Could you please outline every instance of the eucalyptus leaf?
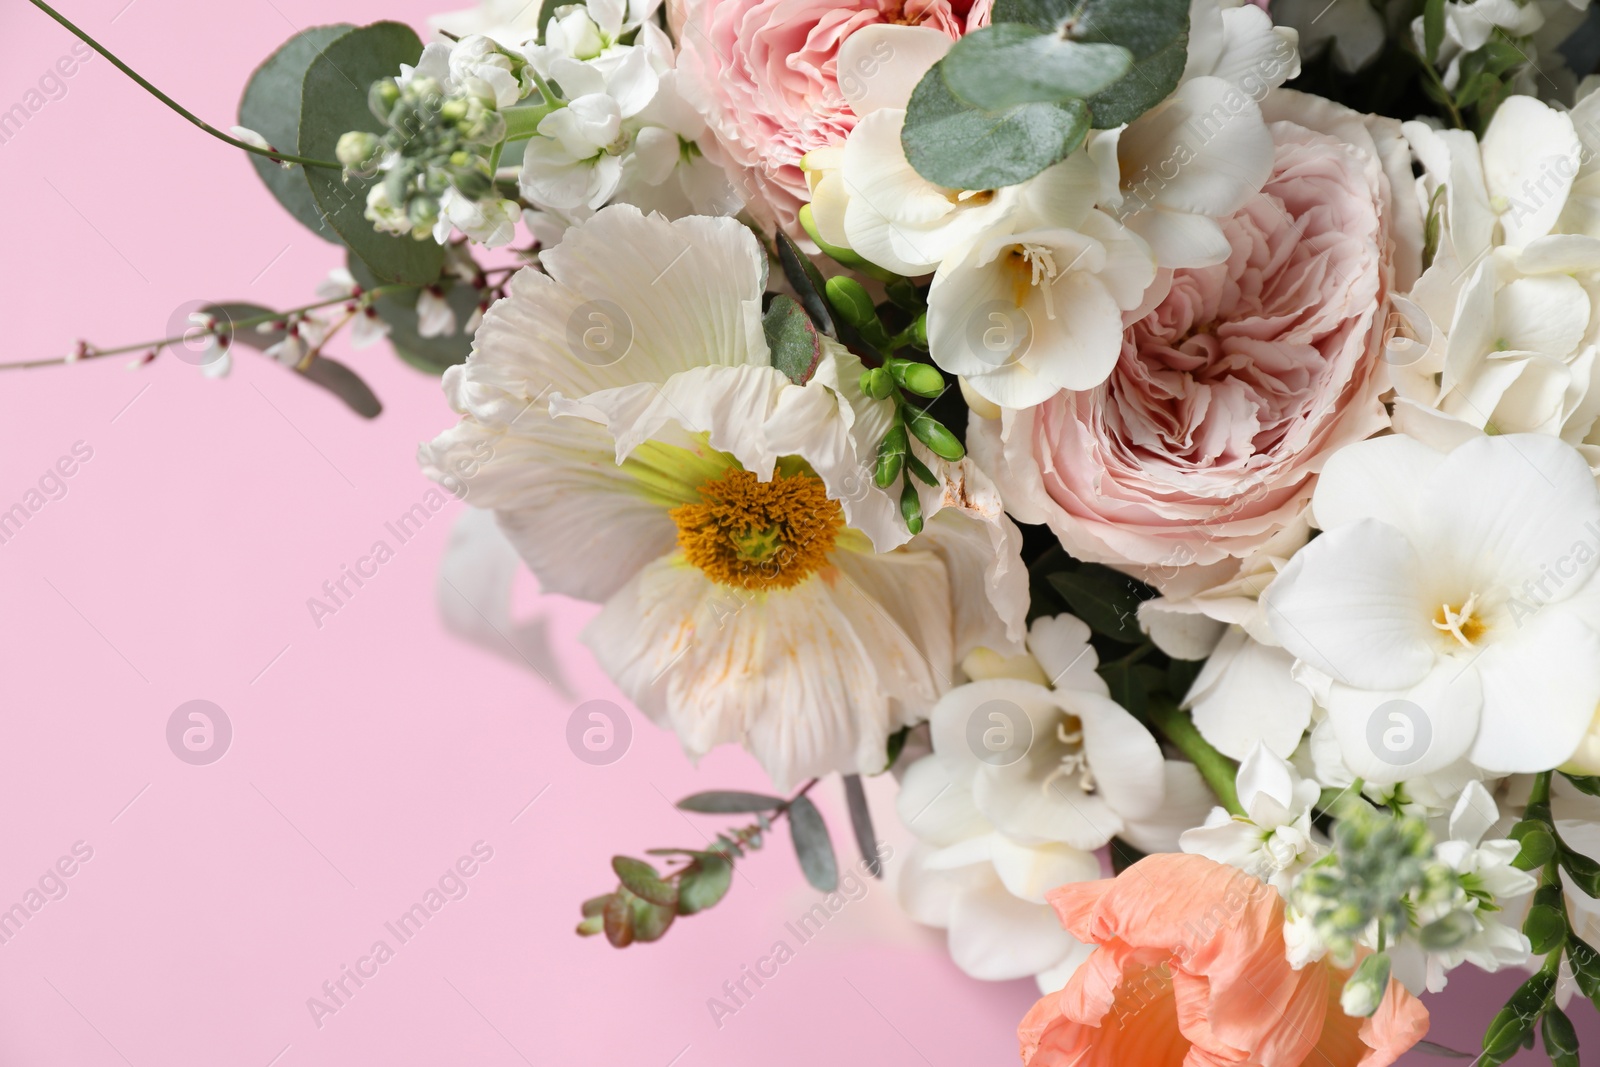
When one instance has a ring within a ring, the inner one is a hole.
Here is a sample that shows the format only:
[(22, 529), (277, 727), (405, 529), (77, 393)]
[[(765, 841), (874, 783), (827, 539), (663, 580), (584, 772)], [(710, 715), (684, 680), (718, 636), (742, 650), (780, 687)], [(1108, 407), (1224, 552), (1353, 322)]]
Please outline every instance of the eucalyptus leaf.
[(1090, 98), (1088, 102), (1095, 128), (1112, 128), (1131, 121), (1167, 97), (1177, 87), (1187, 61), (1189, 0), (997, 0), (992, 17), (995, 22), (1022, 22), (1041, 30), (1057, 32), (1076, 42), (1118, 45), (1133, 56), (1132, 69), (1113, 85)]
[(1117, 83), (1132, 67), (1132, 53), (1115, 44), (1082, 43), (1024, 25), (1009, 23), (982, 28), (958, 39), (939, 65), (948, 88), (955, 97), (974, 107), (995, 110), (1031, 103), (1064, 103), (1093, 96)]
[(780, 230), (776, 238), (778, 258), (786, 279), (799, 297), (799, 301), (816, 328), (831, 337), (836, 337), (837, 333), (824, 291), (826, 283), (819, 270), (788, 236)]
[(725, 896), (731, 884), (732, 866), (726, 858), (715, 853), (699, 853), (690, 869), (679, 878), (677, 910), (680, 915), (688, 915), (697, 913), (715, 905)]
[(784, 798), (742, 791), (709, 791), (691, 795), (678, 801), (676, 806), (680, 809), (702, 813), (742, 813), (777, 810), (785, 803)]
[(381, 402), (364, 380), (346, 365), (329, 357), (317, 355), (306, 366), (294, 368), (301, 376), (335, 395), (354, 412), (364, 418), (373, 419), (383, 411)]
[(859, 774), (848, 774), (843, 777), (848, 809), (857, 846), (869, 873), (875, 878), (882, 878), (882, 868), (874, 826), (863, 783)]
[(785, 295), (777, 295), (763, 317), (763, 326), (771, 357), (771, 364), (797, 385), (808, 381), (820, 362), (823, 350), (821, 335), (804, 309), (793, 299)]
[[(258, 133), (280, 152), (298, 156), (302, 87), (307, 69), (327, 45), (355, 28), (348, 23), (308, 28), (295, 34), (257, 68), (246, 85), (239, 107), (239, 124)], [(305, 169), (298, 166), (286, 169), (273, 161), (254, 154), (246, 154), (257, 172), (279, 204), (312, 232), (333, 243), (341, 243), (338, 235), (324, 220), (307, 180)]]
[(1019, 184), (1061, 160), (1082, 143), (1090, 127), (1089, 107), (1080, 100), (1065, 104), (1031, 103), (998, 110), (979, 109), (958, 99), (950, 90), (938, 63), (920, 81), (911, 95), (900, 139), (908, 161), (921, 176), (937, 185), (960, 190), (985, 190)]
[[(418, 318), (415, 308), (419, 293), (415, 290), (403, 290), (384, 293), (373, 301), (372, 307), (390, 328), (387, 339), (397, 356), (415, 369), (437, 376), (449, 367), (466, 361), (472, 350), (472, 336), (465, 332), (464, 325), (476, 310), (482, 295), (479, 289), (460, 281), (446, 283), (445, 298), (455, 313), (458, 326), (456, 333), (442, 336), (424, 337), (418, 332)], [(373, 290), (382, 284), (356, 255), (352, 252), (347, 258), (348, 268), (358, 284), (365, 290)]]
[[(308, 66), (302, 85), (298, 147), (301, 154), (320, 159), (334, 160), (339, 137), (356, 129), (381, 135), (383, 128), (368, 106), (368, 90), (373, 82), (398, 74), (401, 64), (416, 64), (423, 47), (414, 30), (397, 22), (381, 22), (349, 31), (328, 43)], [(312, 168), (305, 175), (321, 215), (380, 280), (427, 284), (439, 278), (445, 250), (427, 234), (422, 239), (378, 233), (364, 214), (370, 180), (344, 177), (339, 170)]]
[(622, 948), (632, 943), (634, 939), (633, 913), (632, 902), (637, 899), (625, 890), (620, 890), (609, 898), (603, 910), (603, 930), (609, 942), (616, 948)]
[(838, 884), (837, 863), (827, 826), (816, 806), (805, 796), (794, 798), (789, 807), (789, 820), (792, 840), (798, 860), (808, 882), (815, 888), (823, 892), (834, 892)]
[(675, 908), (657, 904), (645, 899), (635, 898), (629, 902), (632, 911), (631, 922), (634, 939), (640, 943), (656, 941), (661, 938), (672, 924), (676, 916)]
[(670, 908), (676, 906), (678, 893), (676, 886), (661, 879), (654, 867), (646, 862), (628, 856), (614, 856), (612, 862), (613, 869), (626, 889), (635, 895), (649, 902)]

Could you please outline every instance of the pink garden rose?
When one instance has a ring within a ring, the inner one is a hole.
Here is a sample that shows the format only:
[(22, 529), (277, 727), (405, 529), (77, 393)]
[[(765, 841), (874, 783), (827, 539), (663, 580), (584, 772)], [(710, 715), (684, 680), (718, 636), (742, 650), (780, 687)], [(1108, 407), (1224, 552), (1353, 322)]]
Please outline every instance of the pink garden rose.
[(796, 212), (810, 198), (799, 160), (812, 150), (842, 143), (857, 121), (849, 101), (858, 98), (876, 69), (839, 70), (838, 47), (856, 30), (879, 23), (925, 26), (953, 38), (987, 23), (990, 0), (668, 0), (671, 20), (679, 46), (680, 89), (706, 120), (713, 136), (699, 142), (708, 157), (721, 164), (759, 222), (797, 233)]
[(1065, 885), (1046, 894), (1066, 930), (1081, 942), (1097, 946), (1060, 991), (1040, 998), (1018, 1028), (1024, 1067), (1174, 1067), (1199, 1063), (1220, 1067), (1387, 1067), (1427, 1033), (1428, 1012), (1421, 1002), (1392, 978), (1377, 1012), (1369, 1018), (1353, 1018), (1342, 1011), (1339, 996), (1348, 974), (1325, 959), (1295, 970), (1287, 960), (1282, 899), (1274, 889), (1239, 871), (1198, 855), (1158, 854), (1142, 859), (1114, 879)]
[(1122, 355), (1107, 382), (1091, 391), (1061, 393), (1039, 407), (971, 423), (968, 441), (979, 464), (995, 476), (1010, 512), (1022, 522), (1048, 524), (1073, 556), (1117, 567), (1171, 591), (1217, 580), (1306, 511), (1320, 467), (1334, 450), (1388, 426), (1380, 395), (1390, 387), (1381, 356), (1388, 295), (1409, 288), (1420, 268), (1421, 223), (1409, 192), (1409, 161), (1396, 121), (1356, 113), (1319, 98), (1279, 89), (1261, 103), (1275, 146), (1273, 172), (1258, 195), (1222, 223), (1233, 252), (1222, 264), (1161, 273), (1141, 308), (1126, 314)]

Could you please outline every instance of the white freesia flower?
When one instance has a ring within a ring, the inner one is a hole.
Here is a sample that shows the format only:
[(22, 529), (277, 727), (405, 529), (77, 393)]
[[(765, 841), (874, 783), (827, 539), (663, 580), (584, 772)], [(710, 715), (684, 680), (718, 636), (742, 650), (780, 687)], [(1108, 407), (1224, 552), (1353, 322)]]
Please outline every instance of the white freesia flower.
[(1321, 792), (1318, 782), (1298, 776), (1292, 766), (1259, 743), (1240, 764), (1236, 782), (1238, 799), (1247, 814), (1237, 817), (1221, 807), (1214, 808), (1203, 826), (1186, 831), (1179, 840), (1183, 852), (1199, 854), (1239, 869), (1287, 894), (1295, 876), (1327, 852), (1327, 846), (1310, 822)]
[(926, 529), (912, 539), (893, 497), (870, 484), (874, 451), (891, 418), (890, 404), (861, 394), (857, 359), (829, 341), (809, 382), (795, 385), (771, 363), (760, 320), (767, 258), (753, 235), (735, 220), (692, 217), (671, 223), (620, 204), (577, 226), (541, 258), (547, 273), (521, 271), (483, 322), (469, 363), (446, 372), (445, 387), (464, 420), (421, 452), (424, 465), (435, 478), (455, 470), (458, 453), (479, 456), (470, 499), (493, 510), (545, 589), (604, 604), (582, 637), (620, 688), (652, 719), (673, 728), (692, 756), (728, 742), (747, 746), (782, 787), (813, 773), (882, 770), (887, 739), (898, 727), (923, 720), (970, 649), (1021, 642), (1027, 595), (1018, 537), (987, 480), (969, 461), (949, 465), (919, 450), (942, 484), (921, 490)]
[(1008, 221), (940, 265), (929, 290), (927, 325), (931, 359), (944, 370), (961, 376), (965, 386), (989, 402), (1014, 409), (1036, 406), (1063, 389), (1088, 390), (1105, 381), (1122, 352), (1123, 313), (1139, 306), (1155, 275), (1155, 264), (1144, 241), (1094, 206), (1102, 191), (1098, 169), (1086, 153), (1078, 152), (1017, 189), (1015, 206)]
[(1449, 949), (1428, 951), (1417, 940), (1408, 938), (1395, 945), (1391, 952), (1393, 976), (1414, 993), (1438, 992), (1445, 988), (1447, 972), (1466, 962), (1489, 973), (1527, 961), (1530, 949), (1529, 940), (1516, 926), (1502, 921), (1504, 903), (1532, 892), (1539, 879), (1511, 865), (1521, 847), (1517, 841), (1501, 839), (1483, 841), (1484, 834), (1500, 819), (1497, 805), (1482, 784), (1473, 780), (1462, 790), (1448, 821), (1448, 839), (1437, 842), (1433, 855), (1457, 875), (1466, 893), (1445, 905), (1421, 909), (1414, 919), (1420, 927), (1456, 912), (1466, 915), (1467, 935)]
[(1463, 757), (1492, 773), (1538, 771), (1554, 766), (1574, 752), (1600, 701), (1600, 583), (1591, 580), (1600, 562), (1600, 492), (1581, 455), (1553, 437), (1521, 434), (1471, 439), (1447, 455), (1398, 434), (1350, 445), (1331, 457), (1321, 475), (1311, 507), (1323, 534), (1296, 554), (1264, 598), (1273, 632), (1298, 661), (1297, 674), (1327, 711), (1345, 761), (1354, 774), (1380, 784), (1432, 773)]
[(1155, 737), (1127, 711), (1110, 698), (1108, 687), (1096, 672), (1097, 660), (1087, 625), (1068, 614), (1034, 620), (1026, 641), (1032, 658), (996, 666), (988, 656), (971, 657), (964, 666), (976, 680), (949, 691), (930, 715), (934, 753), (954, 780), (971, 788), (977, 808), (1005, 834), (1024, 842), (1059, 842), (1081, 849), (1097, 849), (1119, 834), (1142, 849), (1167, 836), (1164, 827), (1197, 825), (1208, 803), (1192, 763), (1165, 761)]
[(898, 892), (903, 908), (915, 921), (947, 930), (950, 956), (965, 973), (983, 980), (1001, 981), (1033, 976), (1042, 992), (1058, 990), (1093, 949), (1067, 934), (1046, 899), (1047, 892), (1067, 883), (1095, 880), (1103, 875), (1096, 855), (1060, 843), (1022, 844), (998, 831), (974, 806), (971, 788), (956, 779), (936, 756), (927, 756), (912, 764), (906, 771), (896, 806), (902, 821), (918, 838), (899, 874)]

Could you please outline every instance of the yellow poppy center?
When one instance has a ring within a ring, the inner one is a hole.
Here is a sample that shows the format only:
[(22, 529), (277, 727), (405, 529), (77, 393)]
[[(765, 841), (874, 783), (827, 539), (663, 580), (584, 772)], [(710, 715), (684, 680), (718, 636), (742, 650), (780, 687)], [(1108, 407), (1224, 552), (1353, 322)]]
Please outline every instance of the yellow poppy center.
[(698, 487), (701, 503), (679, 505), (668, 513), (678, 527), (678, 543), (686, 558), (716, 582), (748, 590), (785, 589), (795, 586), (824, 565), (843, 525), (842, 507), (828, 496), (823, 482), (811, 473), (777, 474), (765, 483), (749, 471), (735, 469)]

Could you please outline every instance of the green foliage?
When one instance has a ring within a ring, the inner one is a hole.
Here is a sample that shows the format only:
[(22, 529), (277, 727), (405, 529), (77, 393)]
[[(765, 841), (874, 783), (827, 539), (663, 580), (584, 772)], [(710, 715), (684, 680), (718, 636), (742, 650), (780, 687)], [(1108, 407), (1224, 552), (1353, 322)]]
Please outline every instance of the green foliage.
[[(419, 332), (416, 305), (419, 294), (416, 289), (385, 292), (374, 299), (371, 306), (390, 329), (387, 340), (394, 351), (404, 362), (420, 371), (437, 376), (450, 366), (465, 362), (471, 352), (473, 338), (462, 329), (445, 336), (423, 337)], [(455, 312), (458, 324), (465, 324), (478, 307), (483, 294), (476, 287), (458, 281), (444, 281), (445, 298)], [(369, 292), (382, 284), (355, 254), (347, 256), (347, 266), (359, 286)]]
[(804, 309), (792, 298), (780, 294), (774, 298), (763, 318), (763, 328), (771, 356), (771, 364), (797, 385), (806, 383), (815, 372), (823, 353), (822, 336)]
[(1133, 579), (1100, 565), (1084, 563), (1075, 570), (1057, 572), (1048, 576), (1050, 583), (1066, 602), (1071, 611), (1097, 632), (1119, 641), (1136, 644), (1144, 640), (1137, 618), (1137, 610), (1144, 587)]
[(784, 798), (770, 795), (739, 791), (710, 791), (694, 794), (678, 801), (676, 806), (682, 810), (704, 813), (739, 813), (776, 811), (785, 805)]
[(838, 880), (837, 866), (831, 839), (826, 824), (817, 808), (807, 797), (801, 796), (792, 801), (788, 812), (792, 843), (799, 863), (808, 882), (815, 888), (823, 892), (832, 892), (837, 888)]
[(1030, 103), (991, 111), (962, 101), (949, 89), (939, 65), (933, 66), (913, 90), (900, 139), (908, 161), (921, 176), (938, 185), (954, 189), (983, 190), (1018, 184), (1061, 160), (1082, 143), (1091, 125), (1088, 105), (1081, 100), (1059, 103)]
[[(298, 156), (302, 87), (307, 70), (322, 48), (355, 28), (349, 24), (314, 27), (298, 32), (262, 63), (247, 82), (239, 107), (239, 124), (259, 133), (280, 152)], [(340, 244), (340, 238), (325, 223), (302, 168), (285, 168), (263, 156), (249, 155), (250, 162), (277, 201), (301, 223), (324, 240)]]
[(1082, 43), (1020, 23), (1000, 23), (974, 31), (958, 39), (941, 62), (944, 79), (953, 96), (978, 108), (997, 110), (1033, 103), (1064, 103), (1087, 98), (1107, 88), (1127, 74), (1133, 62), (1129, 50), (1113, 44)]
[[(401, 64), (414, 64), (421, 55), (422, 43), (412, 29), (396, 22), (382, 22), (349, 31), (327, 43), (308, 65), (302, 85), (298, 145), (300, 152), (315, 158), (334, 159), (340, 137), (353, 129), (381, 134), (384, 128), (368, 107), (368, 89), (374, 82), (397, 74)], [(304, 173), (320, 213), (347, 246), (383, 281), (428, 284), (439, 278), (445, 251), (425, 232), (420, 240), (411, 236), (399, 237), (377, 232), (364, 214), (369, 181), (330, 170), (312, 169)]]

